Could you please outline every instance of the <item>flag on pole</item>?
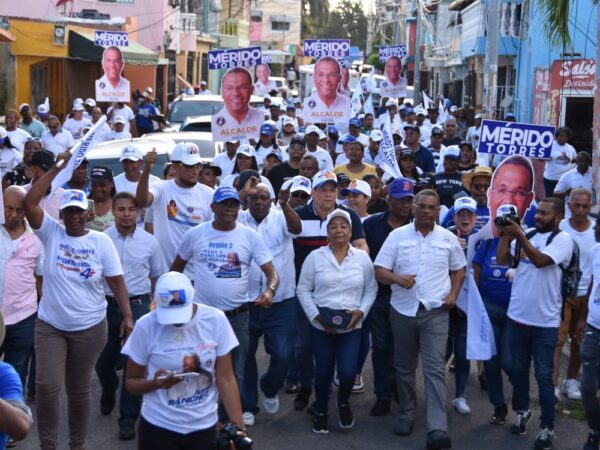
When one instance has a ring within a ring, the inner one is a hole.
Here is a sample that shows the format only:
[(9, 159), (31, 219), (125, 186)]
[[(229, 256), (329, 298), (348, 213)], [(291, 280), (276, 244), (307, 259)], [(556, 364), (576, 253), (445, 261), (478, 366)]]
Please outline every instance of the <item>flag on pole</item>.
[(375, 116), (374, 108), (373, 105), (372, 94), (369, 94), (363, 106), (363, 109), (365, 114), (369, 113)]
[(380, 159), (379, 166), (389, 175), (394, 178), (398, 178), (402, 177), (398, 164), (395, 151), (391, 127), (391, 122), (388, 115), (387, 118), (382, 129), (382, 138), (379, 151)]
[(438, 110), (439, 114), (439, 118), (438, 118), (440, 123), (445, 123), (445, 122), (447, 118), (447, 114), (444, 108), (444, 104), (443, 100), (439, 100), (439, 105)]
[(490, 320), (484, 305), (477, 286), (471, 272), (468, 272), (457, 301), (457, 305), (467, 316), (467, 360), (474, 360), (485, 361), (492, 358), (497, 352), (494, 335)]
[(429, 109), (430, 109), (432, 105), (435, 105), (435, 103), (432, 98), (429, 97), (425, 91), (422, 91), (423, 103), (424, 108), (428, 110)]
[(69, 150), (72, 156), (70, 158), (66, 168), (59, 172), (52, 183), (52, 191), (70, 181), (73, 172), (81, 163), (90, 148), (94, 146), (100, 127), (108, 120), (104, 114), (85, 135), (76, 143), (74, 147)]
[(356, 116), (361, 112), (362, 108), (362, 102), (361, 100), (363, 87), (361, 82), (354, 88), (353, 94), (351, 100), (351, 106), (352, 116)]
[(366, 85), (369, 93), (373, 93), (377, 87), (377, 84), (375, 78), (375, 68), (373, 67), (368, 76), (366, 80)]

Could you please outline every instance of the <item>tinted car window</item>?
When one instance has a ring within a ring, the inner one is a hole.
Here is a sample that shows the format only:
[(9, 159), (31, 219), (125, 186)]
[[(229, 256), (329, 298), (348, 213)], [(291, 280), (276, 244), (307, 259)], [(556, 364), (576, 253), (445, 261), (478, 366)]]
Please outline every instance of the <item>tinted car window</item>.
[(179, 102), (174, 102), (169, 111), (167, 120), (170, 122), (183, 122), (187, 117), (194, 116), (208, 116), (216, 114), (223, 106), (223, 101), (177, 101)]
[(207, 132), (211, 132), (211, 124), (212, 123), (209, 122), (205, 123), (190, 123), (186, 125), (181, 127), (179, 131), (194, 131)]
[(178, 143), (183, 141), (195, 143), (198, 147), (200, 151), (200, 157), (204, 159), (210, 159), (214, 158), (215, 154), (215, 144), (213, 141), (196, 139), (178, 139), (175, 137), (173, 137), (173, 140)]

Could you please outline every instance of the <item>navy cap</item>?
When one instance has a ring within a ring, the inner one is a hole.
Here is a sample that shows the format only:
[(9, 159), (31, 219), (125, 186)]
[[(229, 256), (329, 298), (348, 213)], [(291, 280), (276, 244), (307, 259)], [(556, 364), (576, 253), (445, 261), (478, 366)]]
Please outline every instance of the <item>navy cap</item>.
[(241, 203), (237, 190), (232, 187), (225, 186), (223, 187), (219, 187), (215, 192), (213, 196), (213, 203), (220, 203), (224, 201), (229, 199), (233, 199), (240, 203)]
[(354, 126), (360, 128), (362, 125), (362, 123), (360, 119), (356, 118), (351, 118), (349, 122), (349, 126)]
[(419, 176), (417, 183), (417, 187), (420, 188), (428, 186), (434, 186), (436, 185), (435, 178), (432, 174), (428, 175), (422, 174), (424, 175)]
[(416, 157), (412, 150), (410, 148), (406, 148), (402, 150), (400, 154), (399, 159), (402, 159), (408, 157), (414, 159), (416, 159)]
[(286, 110), (291, 110), (295, 111), (296, 109), (294, 105), (288, 104), (286, 108)]
[(93, 167), (91, 171), (90, 178), (93, 181), (113, 181), (113, 174), (112, 170), (109, 166), (105, 165), (98, 165)]
[(341, 183), (347, 182), (349, 183), (351, 181), (348, 175), (344, 173), (341, 173), (337, 174), (337, 180), (338, 184)]
[(407, 197), (414, 197), (414, 182), (410, 179), (401, 177), (395, 179), (388, 187), (388, 194), (394, 198), (401, 199)]
[(55, 158), (54, 153), (48, 150), (40, 150), (42, 151), (34, 152), (30, 161), (30, 165), (35, 166), (42, 168), (46, 172), (50, 170), (54, 166)]
[(420, 129), (418, 125), (416, 123), (414, 124), (405, 124), (403, 128), (405, 130), (409, 129), (414, 131), (420, 133)]
[(343, 144), (348, 144), (352, 143), (357, 142), (357, 139), (353, 136), (348, 134), (341, 138), (339, 142)]
[(472, 151), (473, 147), (473, 146), (470, 141), (464, 140), (460, 142), (459, 147), (460, 148), (465, 145), (469, 146), (471, 149)]
[(304, 134), (295, 134), (292, 138), (289, 145), (295, 145), (293, 144), (305, 146)]
[(275, 132), (275, 127), (270, 124), (263, 124), (260, 129), (260, 134), (262, 134), (270, 136), (274, 134)]

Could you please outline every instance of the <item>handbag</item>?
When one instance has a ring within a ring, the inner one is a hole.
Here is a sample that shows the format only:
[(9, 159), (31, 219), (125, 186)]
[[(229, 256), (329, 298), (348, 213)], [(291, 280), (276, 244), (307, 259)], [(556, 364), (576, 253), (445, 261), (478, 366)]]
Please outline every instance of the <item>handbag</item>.
[(324, 307), (317, 306), (322, 323), (327, 326), (338, 329), (346, 329), (348, 326), (352, 318), (352, 314), (348, 313), (344, 310), (335, 309)]

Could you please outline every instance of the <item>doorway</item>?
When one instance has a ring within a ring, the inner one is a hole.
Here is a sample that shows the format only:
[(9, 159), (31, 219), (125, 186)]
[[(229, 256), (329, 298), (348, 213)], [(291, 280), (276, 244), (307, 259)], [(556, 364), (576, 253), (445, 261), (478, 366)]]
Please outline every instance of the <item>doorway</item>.
[(593, 97), (566, 97), (566, 108), (564, 118), (564, 125), (571, 129), (573, 134), (570, 143), (577, 151), (585, 150), (591, 153), (592, 149), (593, 135), (592, 131), (593, 121)]

